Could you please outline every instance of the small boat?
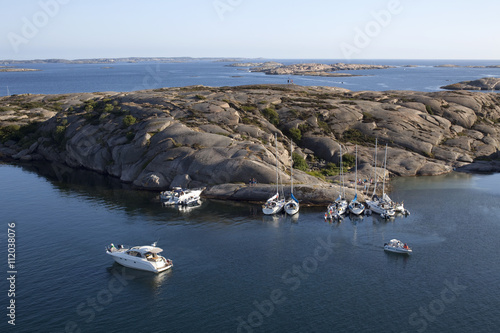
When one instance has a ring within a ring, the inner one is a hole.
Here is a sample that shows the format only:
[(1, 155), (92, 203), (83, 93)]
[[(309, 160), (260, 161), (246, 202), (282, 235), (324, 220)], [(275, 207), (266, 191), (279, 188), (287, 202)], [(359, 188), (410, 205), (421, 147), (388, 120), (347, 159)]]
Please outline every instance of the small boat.
[(278, 160), (277, 139), (277, 135), (275, 133), (276, 157), (276, 194), (269, 198), (266, 202), (262, 207), (263, 213), (267, 215), (277, 214), (282, 211), (285, 204), (285, 200), (284, 197), (280, 197), (279, 190), (279, 183)]
[(204, 189), (183, 189), (179, 187), (175, 187), (173, 190), (161, 192), (160, 198), (164, 206), (175, 205), (192, 206), (199, 205), (201, 202), (200, 196)]
[(156, 246), (156, 242), (149, 246), (136, 246), (129, 248), (119, 244), (116, 248), (113, 243), (106, 247), (106, 254), (112, 256), (115, 261), (124, 266), (135, 269), (159, 273), (169, 269), (173, 266), (172, 260), (168, 259), (158, 254), (164, 250)]
[(384, 250), (390, 252), (398, 253), (403, 254), (410, 254), (412, 253), (412, 249), (405, 243), (401, 242), (401, 241), (396, 239), (392, 239), (387, 243), (384, 244)]
[(293, 160), (292, 155), (293, 151), (292, 140), (290, 143), (290, 158), (291, 162), (290, 167), (291, 187), (291, 192), (290, 199), (286, 202), (284, 207), (285, 211), (288, 215), (293, 215), (297, 213), (298, 213), (300, 206), (299, 207), (299, 202), (295, 197), (293, 194)]

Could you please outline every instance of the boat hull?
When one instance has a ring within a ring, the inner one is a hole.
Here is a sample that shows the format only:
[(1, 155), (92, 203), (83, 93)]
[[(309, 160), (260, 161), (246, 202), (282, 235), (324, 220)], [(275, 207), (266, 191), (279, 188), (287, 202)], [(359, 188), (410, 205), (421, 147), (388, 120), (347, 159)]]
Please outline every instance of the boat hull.
[(113, 258), (115, 262), (129, 268), (157, 273), (165, 271), (171, 268), (173, 265), (172, 261), (160, 256), (161, 260), (152, 262), (142, 258), (137, 258), (126, 254), (122, 252), (110, 252), (106, 252)]
[(285, 212), (289, 215), (295, 215), (299, 210), (299, 204), (293, 200), (289, 200), (285, 205)]
[(408, 255), (412, 253), (412, 250), (410, 249), (406, 250), (404, 249), (396, 248), (386, 245), (385, 247), (384, 245), (384, 250), (388, 252), (396, 253), (400, 254), (404, 254)]
[(385, 215), (383, 216), (391, 217), (395, 215), (394, 209), (390, 208), (384, 208), (383, 205), (382, 207), (378, 201), (375, 201), (367, 200), (366, 203), (368, 207), (371, 211), (376, 213), (380, 215)]

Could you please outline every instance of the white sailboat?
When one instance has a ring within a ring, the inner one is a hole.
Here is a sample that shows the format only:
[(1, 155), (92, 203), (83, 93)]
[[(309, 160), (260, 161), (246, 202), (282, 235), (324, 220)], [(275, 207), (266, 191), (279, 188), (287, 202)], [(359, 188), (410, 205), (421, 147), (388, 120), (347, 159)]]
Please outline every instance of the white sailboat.
[(276, 161), (276, 194), (269, 198), (266, 202), (262, 207), (263, 213), (267, 215), (270, 215), (278, 213), (282, 210), (285, 203), (285, 200), (282, 196), (280, 199), (279, 190), (279, 183), (278, 160), (277, 139), (277, 135), (275, 133), (275, 139)]
[[(376, 163), (377, 159), (377, 141), (376, 139), (375, 150), (374, 168), (375, 178), (374, 189), (371, 200), (366, 200), (366, 204), (371, 211), (381, 215), (381, 217), (385, 218), (389, 218), (395, 216), (395, 212), (392, 206), (382, 198), (380, 198), (376, 195), (377, 183)], [(384, 165), (383, 188), (383, 194), (385, 194), (385, 183), (386, 161), (386, 155), (385, 157)], [(387, 151), (387, 144), (386, 146), (386, 153)]]
[(365, 208), (364, 204), (358, 201), (357, 198), (357, 181), (358, 183), (357, 174), (357, 146), (356, 144), (356, 148), (355, 169), (355, 195), (353, 199), (349, 204), (348, 207), (350, 212), (356, 215), (360, 215), (364, 212)]
[(338, 198), (332, 203), (328, 206), (327, 211), (325, 215), (326, 218), (334, 219), (341, 220), (344, 213), (345, 214), (348, 208), (348, 204), (345, 198), (344, 178), (343, 173), (342, 154), (342, 150), (340, 146), (340, 175), (342, 186)]
[(293, 150), (292, 140), (290, 143), (290, 167), (291, 185), (290, 192), (291, 190), (290, 198), (285, 204), (285, 210), (287, 214), (292, 215), (298, 213), (300, 207), (299, 206), (299, 202), (295, 197), (293, 194), (293, 160), (292, 156)]
[[(401, 203), (395, 202), (385, 193), (385, 187), (384, 185), (383, 187), (383, 191), (382, 200), (390, 206), (392, 207), (396, 214), (397, 213), (401, 213), (405, 215), (409, 215), (410, 214), (408, 210), (404, 208), (404, 204), (402, 201)], [(385, 186), (385, 173), (387, 157), (387, 143), (386, 146), (384, 161), (384, 184)]]

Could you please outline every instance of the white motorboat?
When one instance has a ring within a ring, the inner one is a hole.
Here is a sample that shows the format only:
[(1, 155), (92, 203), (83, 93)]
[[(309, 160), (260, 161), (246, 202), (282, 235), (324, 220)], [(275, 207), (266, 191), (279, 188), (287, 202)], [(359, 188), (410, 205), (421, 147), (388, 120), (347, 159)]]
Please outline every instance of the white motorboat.
[(358, 183), (357, 176), (357, 144), (356, 146), (356, 150), (355, 169), (355, 195), (353, 199), (349, 204), (348, 207), (350, 212), (355, 215), (360, 215), (364, 212), (365, 208), (364, 204), (358, 201), (357, 200), (357, 181)]
[(275, 133), (275, 137), (276, 163), (276, 194), (269, 198), (266, 202), (262, 207), (263, 213), (267, 215), (277, 214), (277, 213), (281, 212), (285, 204), (284, 196), (280, 197), (279, 190), (279, 183), (278, 160), (277, 140), (277, 136)]
[(396, 239), (392, 239), (387, 243), (384, 244), (384, 250), (386, 251), (403, 254), (410, 254), (412, 253), (412, 249), (405, 243), (401, 242), (401, 241)]
[(298, 198), (297, 200), (293, 194), (293, 160), (292, 156), (293, 152), (292, 140), (290, 143), (290, 158), (291, 162), (290, 167), (291, 189), (291, 193), (290, 198), (285, 204), (284, 208), (286, 213), (289, 215), (293, 215), (297, 213), (298, 213), (299, 209), (300, 208)]
[(116, 247), (112, 244), (106, 247), (106, 253), (111, 256), (118, 263), (126, 267), (158, 273), (170, 269), (173, 265), (172, 260), (168, 259), (158, 254), (164, 250), (156, 246), (156, 242), (150, 246), (135, 246), (130, 248), (119, 245)]
[(165, 191), (160, 194), (160, 198), (165, 206), (173, 205), (177, 205), (190, 206), (199, 205), (201, 202), (200, 196), (204, 189), (183, 189), (179, 187), (175, 187), (172, 191)]

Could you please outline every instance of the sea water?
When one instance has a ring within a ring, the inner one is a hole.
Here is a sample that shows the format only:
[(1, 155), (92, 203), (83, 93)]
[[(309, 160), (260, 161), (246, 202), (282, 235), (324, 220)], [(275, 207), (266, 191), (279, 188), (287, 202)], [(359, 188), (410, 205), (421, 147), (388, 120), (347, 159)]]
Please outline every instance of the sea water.
[[(115, 179), (86, 171), (72, 170), (49, 164), (29, 166), (2, 164), (0, 168), (0, 199), (3, 225), (0, 229), (2, 259), (7, 260), (7, 223), (16, 223), (16, 332), (377, 332), (495, 332), (500, 325), (500, 295), (498, 284), (500, 269), (496, 257), (500, 235), (500, 175), (473, 175), (454, 173), (446, 176), (403, 178), (393, 181), (392, 199), (403, 201), (412, 215), (385, 221), (375, 215), (358, 218), (346, 218), (340, 223), (325, 223), (323, 216), (325, 207), (302, 207), (298, 216), (264, 216), (259, 205), (205, 199), (201, 207), (184, 210), (162, 206), (156, 200), (158, 193), (133, 190)], [(111, 244), (146, 245), (156, 241), (175, 266), (160, 275), (121, 267), (105, 254), (105, 246)], [(414, 249), (410, 257), (384, 252), (382, 245), (394, 237), (407, 243)], [(6, 331), (8, 317), (4, 313), (0, 330)], [(2, 307), (6, 313), (6, 298), (2, 298)]]
[[(461, 66), (481, 66), (498, 65), (498, 62), (479, 60), (360, 60), (351, 62), (375, 65), (390, 65), (396, 68), (343, 72), (361, 76), (349, 77), (330, 77), (267, 75), (263, 73), (249, 72), (248, 68), (228, 67), (229, 62), (216, 62), (204, 60), (178, 63), (143, 62), (137, 63), (118, 62), (113, 64), (19, 64), (15, 67), (40, 69), (42, 71), (26, 72), (0, 72), (0, 95), (29, 93), (36, 94), (52, 94), (113, 91), (121, 92), (169, 87), (179, 87), (192, 85), (221, 86), (232, 86), (252, 84), (285, 84), (290, 80), (299, 85), (310, 86), (335, 86), (355, 91), (368, 90), (384, 91), (394, 90), (439, 91), (442, 86), (466, 80), (473, 80), (485, 77), (500, 77), (500, 68), (435, 67), (444, 64), (455, 64)], [(334, 63), (343, 61), (332, 59), (306, 59), (284, 60), (274, 60), (285, 64), (310, 62), (325, 63)], [(256, 62), (262, 62), (267, 60), (260, 59)], [(417, 67), (405, 67), (413, 64)]]

